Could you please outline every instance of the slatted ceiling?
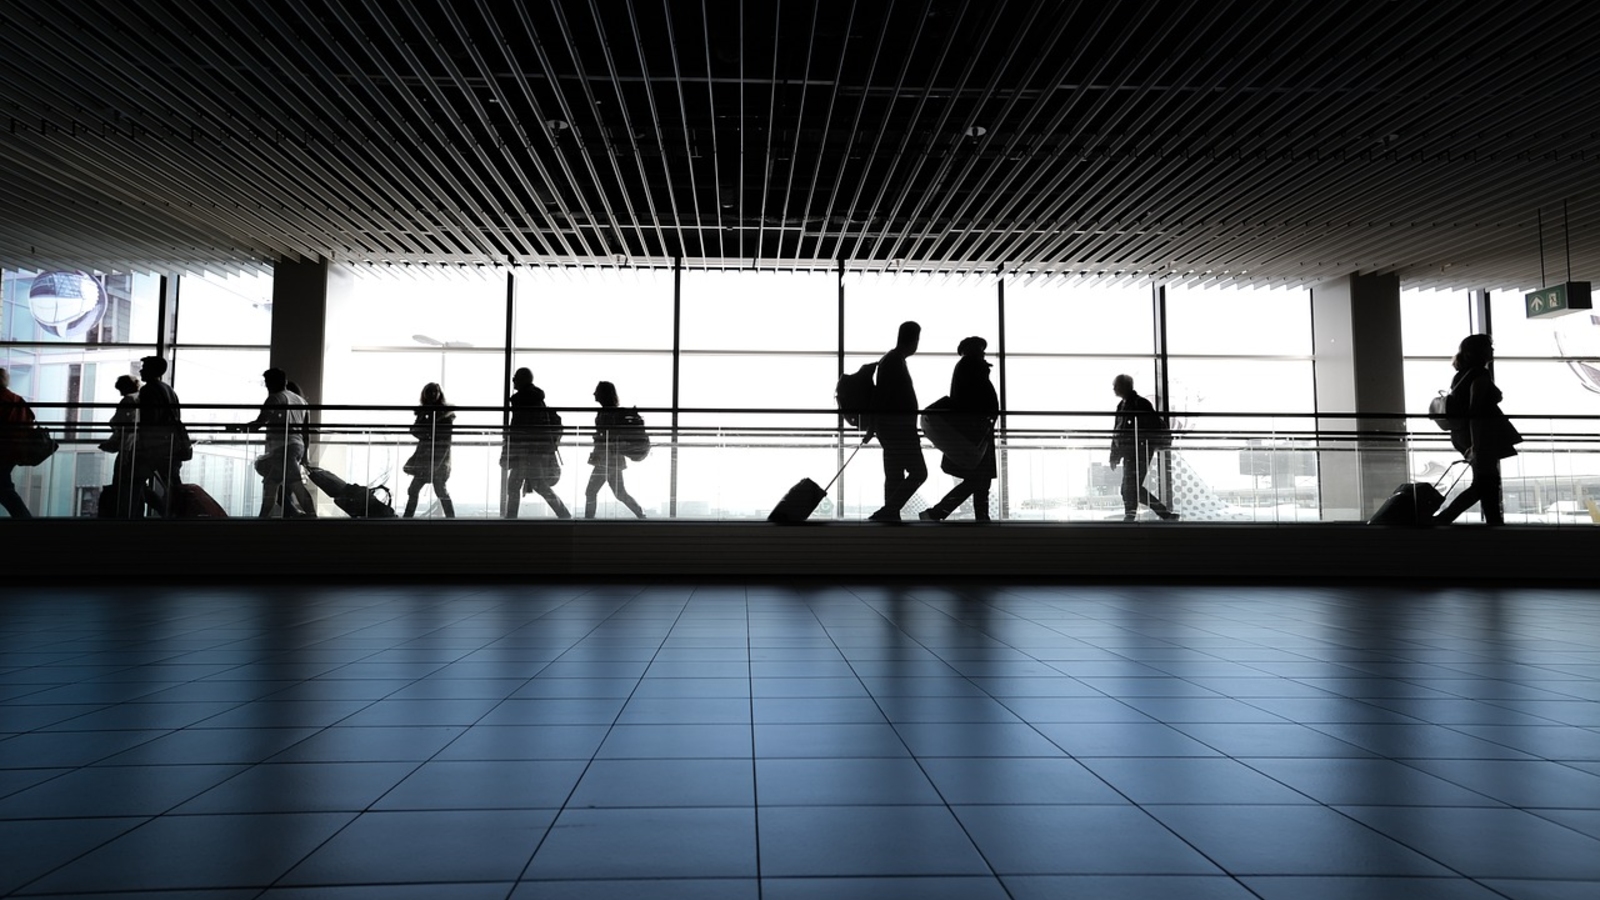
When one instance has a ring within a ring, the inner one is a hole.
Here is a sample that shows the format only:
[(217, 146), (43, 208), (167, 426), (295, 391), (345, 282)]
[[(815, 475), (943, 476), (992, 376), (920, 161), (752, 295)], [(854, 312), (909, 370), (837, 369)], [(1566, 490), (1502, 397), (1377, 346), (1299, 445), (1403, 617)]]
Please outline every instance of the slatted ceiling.
[(1531, 285), (1540, 279), (1535, 212), (1544, 209), (1549, 275), (1566, 276), (1560, 204), (1569, 202), (1575, 278), (1600, 278), (1600, 6), (1571, 0), (1544, 2), (1060, 2), (1056, 0), (783, 0), (749, 5), (690, 0), (370, 0), (254, 2), (80, 0), (59, 7), (0, 0), (0, 264), (17, 267), (88, 266), (158, 270), (263, 268), (279, 257), (462, 265), (657, 264), (681, 255), (693, 265), (894, 269), (1133, 283), (1297, 285), (1358, 271), (1399, 273), (1407, 287)]

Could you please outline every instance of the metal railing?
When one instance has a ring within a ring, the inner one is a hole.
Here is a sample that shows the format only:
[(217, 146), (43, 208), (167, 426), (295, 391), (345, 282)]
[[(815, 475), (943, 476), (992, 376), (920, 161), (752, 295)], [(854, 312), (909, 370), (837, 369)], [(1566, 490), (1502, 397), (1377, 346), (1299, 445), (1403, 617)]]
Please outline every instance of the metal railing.
[[(1234, 521), (1278, 524), (1361, 521), (1401, 482), (1452, 478), (1467, 467), (1444, 472), (1459, 457), (1444, 434), (1423, 415), (1218, 413), (1183, 413), (1167, 449), (1156, 451), (1146, 485), (1189, 521)], [(790, 486), (804, 476), (825, 484), (861, 440), (861, 431), (843, 426), (833, 409), (641, 409), (653, 445), (648, 457), (622, 469), (627, 490), (653, 519), (761, 521)], [(1014, 411), (1004, 416), (994, 438), (999, 475), (990, 491), (990, 507), (996, 521), (1081, 522), (1122, 518), (1121, 475), (1106, 466), (1113, 418), (1105, 411)], [(1525, 440), (1502, 466), (1508, 523), (1590, 526), (1600, 519), (1600, 418), (1577, 416), (1514, 417)], [(39, 405), (34, 414), (61, 444), (57, 452), (38, 466), (15, 468), (12, 478), (33, 516), (95, 517), (118, 462), (99, 446), (108, 439), (112, 405)], [(403, 511), (412, 478), (402, 468), (418, 447), (411, 406), (309, 406), (313, 422), (309, 463), (351, 485), (388, 488), (396, 512)], [(264, 434), (231, 432), (227, 425), (251, 420), (258, 406), (194, 404), (182, 411), (195, 449), (180, 470), (181, 481), (199, 486), (235, 519), (286, 513), (279, 497), (263, 505), (263, 478), (256, 465), (269, 446)], [(499, 407), (456, 407), (447, 485), (457, 519), (502, 518), (506, 476), (502, 463), (506, 410)], [(863, 448), (813, 515), (814, 520), (862, 520), (882, 503), (882, 452), (875, 441)], [(583, 518), (590, 479), (594, 407), (560, 409), (566, 425), (558, 446), (561, 473), (551, 489), (578, 518)], [(938, 500), (957, 480), (940, 472), (940, 452), (923, 440), (930, 477), (904, 511), (909, 518)], [(415, 516), (432, 519), (445, 515), (432, 484), (420, 486)], [(606, 486), (598, 492), (595, 514), (601, 518), (633, 517)], [(521, 496), (520, 519), (555, 518), (538, 493)], [(326, 519), (346, 516), (328, 491), (312, 488), (317, 515)], [(950, 518), (971, 518), (970, 505)]]

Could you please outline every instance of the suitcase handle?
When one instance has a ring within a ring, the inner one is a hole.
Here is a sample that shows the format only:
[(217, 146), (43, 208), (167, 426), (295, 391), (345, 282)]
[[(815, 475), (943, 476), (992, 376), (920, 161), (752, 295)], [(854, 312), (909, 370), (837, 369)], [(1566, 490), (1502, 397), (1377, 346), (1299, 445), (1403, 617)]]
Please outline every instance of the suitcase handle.
[[(1450, 463), (1434, 483), (1436, 490), (1442, 484), (1445, 477), (1458, 465), (1465, 464), (1469, 462), (1463, 458)], [(1452, 491), (1468, 470), (1465, 468), (1460, 470), (1447, 488), (1440, 489), (1440, 494), (1446, 496)]]
[(831, 489), (831, 486), (841, 477), (843, 472), (859, 452), (859, 451), (870, 439), (870, 437), (858, 444), (833, 477), (823, 488), (824, 493)]

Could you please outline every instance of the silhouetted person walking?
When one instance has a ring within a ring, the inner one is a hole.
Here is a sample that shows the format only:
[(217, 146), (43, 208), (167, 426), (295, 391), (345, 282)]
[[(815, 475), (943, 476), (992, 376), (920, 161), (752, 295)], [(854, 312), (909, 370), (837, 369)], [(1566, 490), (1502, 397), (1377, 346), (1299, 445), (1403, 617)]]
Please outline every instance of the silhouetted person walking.
[(925, 481), (928, 474), (922, 451), (917, 425), (918, 403), (906, 360), (918, 350), (921, 327), (915, 321), (901, 323), (895, 347), (881, 358), (876, 373), (877, 380), (873, 395), (873, 415), (872, 428), (882, 447), (885, 477), (884, 506), (869, 516), (871, 522), (900, 522), (902, 509)]
[(1475, 503), (1479, 503), (1485, 525), (1504, 525), (1500, 460), (1517, 454), (1514, 445), (1523, 439), (1499, 406), (1504, 395), (1493, 382), (1489, 369), (1493, 359), (1492, 337), (1487, 334), (1474, 334), (1463, 339), (1452, 363), (1457, 372), (1445, 401), (1452, 445), (1469, 463), (1474, 480), (1439, 512), (1432, 522), (1443, 524), (1451, 522)]
[(513, 392), (509, 399), (511, 410), (502, 465), (506, 471), (502, 511), (505, 518), (517, 518), (521, 495), (529, 491), (537, 493), (559, 519), (571, 518), (571, 514), (553, 488), (561, 474), (558, 449), (561, 432), (559, 417), (545, 404), (545, 393), (534, 384), (531, 370), (519, 367), (513, 375)]
[(601, 486), (609, 484), (616, 498), (641, 519), (646, 518), (642, 508), (627, 492), (624, 484), (623, 471), (627, 465), (619, 432), (624, 425), (624, 413), (619, 407), (619, 399), (615, 386), (609, 381), (599, 381), (593, 397), (602, 406), (595, 418), (594, 445), (588, 461), (594, 467), (585, 491), (585, 518), (595, 518), (598, 495)]
[(1178, 514), (1169, 510), (1159, 499), (1144, 487), (1154, 449), (1154, 443), (1165, 439), (1167, 435), (1151, 403), (1135, 391), (1132, 376), (1120, 374), (1113, 380), (1113, 391), (1120, 399), (1116, 409), (1109, 462), (1113, 469), (1125, 462), (1122, 474), (1121, 493), (1125, 510), (1124, 521), (1135, 521), (1139, 504), (1148, 505), (1162, 520), (1174, 520), (1179, 518)]
[(280, 515), (288, 516), (293, 502), (300, 516), (315, 517), (315, 504), (302, 478), (301, 467), (306, 455), (307, 423), (306, 400), (296, 392), (289, 389), (287, 375), (282, 369), (274, 367), (263, 372), (263, 383), (268, 393), (257, 417), (248, 423), (232, 426), (230, 430), (245, 431), (264, 430), (264, 451), (256, 466), (264, 481), (260, 517), (270, 517), (275, 507), (281, 509)]
[(130, 508), (130, 517), (142, 517), (145, 511), (144, 488), (156, 479), (161, 482), (159, 515), (166, 517), (174, 490), (179, 483), (181, 464), (192, 456), (192, 444), (181, 419), (181, 404), (175, 391), (161, 380), (168, 370), (168, 363), (158, 355), (141, 358), (140, 378), (144, 384), (139, 388), (137, 409), (138, 417), (132, 480), (133, 499)]
[(960, 341), (957, 349), (960, 356), (952, 375), (948, 413), (966, 438), (981, 451), (975, 464), (963, 465), (946, 453), (941, 462), (942, 471), (962, 480), (937, 503), (918, 514), (921, 519), (937, 521), (948, 518), (969, 496), (972, 500), (974, 516), (977, 521), (990, 521), (989, 496), (991, 484), (997, 473), (994, 439), (994, 424), (999, 414), (998, 396), (990, 379), (991, 364), (983, 357), (988, 343), (984, 338), (973, 336)]
[(139, 381), (126, 373), (116, 378), (115, 385), (121, 396), (118, 405), (110, 419), (111, 436), (99, 445), (101, 450), (112, 454), (112, 481), (110, 487), (111, 506), (99, 510), (100, 517), (126, 517), (135, 500), (132, 467), (137, 454), (136, 448)]
[(430, 382), (423, 387), (410, 432), (418, 441), (417, 448), (401, 469), (404, 473), (413, 476), (408, 489), (404, 518), (414, 517), (422, 487), (430, 483), (446, 518), (455, 518), (453, 504), (446, 485), (451, 473), (451, 453), (455, 413), (448, 407), (440, 384)]
[(0, 508), (4, 508), (10, 517), (20, 519), (33, 518), (14, 485), (13, 476), (17, 463), (17, 450), (28, 437), (34, 426), (35, 416), (24, 399), (10, 390), (10, 378), (8, 369), (0, 368)]

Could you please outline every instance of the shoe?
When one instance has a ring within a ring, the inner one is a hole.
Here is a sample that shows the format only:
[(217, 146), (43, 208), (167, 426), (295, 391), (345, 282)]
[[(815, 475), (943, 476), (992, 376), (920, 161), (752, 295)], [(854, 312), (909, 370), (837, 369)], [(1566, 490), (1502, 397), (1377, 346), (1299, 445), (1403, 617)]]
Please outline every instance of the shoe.
[(1159, 518), (1165, 521), (1177, 521), (1181, 518), (1180, 514), (1169, 510), (1169, 511), (1158, 513)]
[(903, 519), (898, 511), (884, 509), (880, 509), (868, 517), (868, 521), (882, 523), (900, 523)]
[(936, 522), (945, 520), (946, 516), (932, 508), (921, 510), (918, 514), (918, 518), (923, 521), (929, 521)]
[(1137, 522), (1137, 514), (1125, 514), (1122, 520), (1124, 522)]

